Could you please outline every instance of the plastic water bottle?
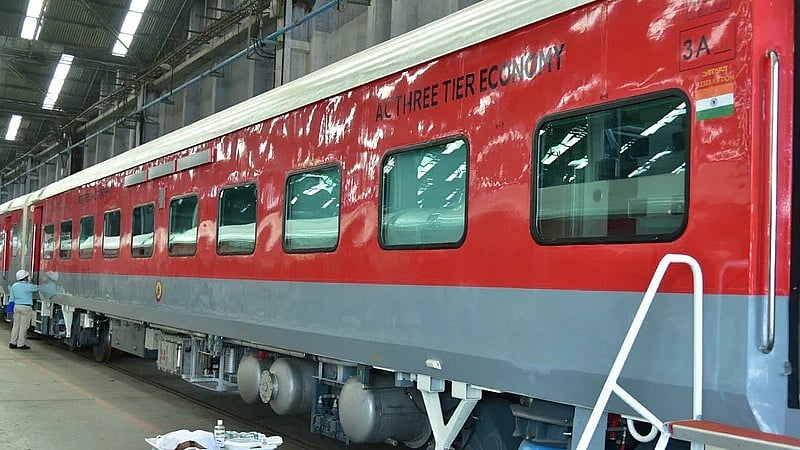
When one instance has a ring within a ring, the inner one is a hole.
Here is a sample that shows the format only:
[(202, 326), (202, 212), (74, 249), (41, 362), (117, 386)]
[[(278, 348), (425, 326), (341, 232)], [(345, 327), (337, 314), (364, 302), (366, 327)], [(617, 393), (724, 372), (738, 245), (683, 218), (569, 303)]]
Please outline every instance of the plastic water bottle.
[(222, 419), (218, 419), (213, 432), (216, 441), (221, 448), (225, 445), (226, 432), (224, 424)]

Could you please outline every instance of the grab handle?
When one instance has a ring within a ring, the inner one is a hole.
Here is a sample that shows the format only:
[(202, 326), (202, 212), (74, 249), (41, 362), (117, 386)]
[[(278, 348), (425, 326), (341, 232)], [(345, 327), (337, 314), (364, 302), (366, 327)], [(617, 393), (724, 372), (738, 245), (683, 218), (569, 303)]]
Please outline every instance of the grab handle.
[(770, 116), (768, 137), (769, 138), (769, 243), (768, 283), (767, 302), (765, 310), (765, 320), (766, 324), (765, 341), (759, 349), (764, 353), (770, 353), (773, 349), (775, 338), (775, 308), (776, 286), (776, 272), (777, 268), (776, 259), (777, 235), (777, 182), (778, 160), (779, 77), (780, 61), (778, 53), (774, 50), (769, 50), (766, 54), (770, 61), (770, 103), (769, 112)]

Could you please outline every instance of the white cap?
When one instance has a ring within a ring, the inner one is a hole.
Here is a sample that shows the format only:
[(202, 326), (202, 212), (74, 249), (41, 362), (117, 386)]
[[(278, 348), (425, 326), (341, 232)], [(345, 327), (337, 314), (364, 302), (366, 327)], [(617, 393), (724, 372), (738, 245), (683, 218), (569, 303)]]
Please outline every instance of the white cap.
[(16, 272), (16, 276), (15, 276), (17, 281), (20, 281), (28, 277), (29, 276), (29, 272), (21, 269)]

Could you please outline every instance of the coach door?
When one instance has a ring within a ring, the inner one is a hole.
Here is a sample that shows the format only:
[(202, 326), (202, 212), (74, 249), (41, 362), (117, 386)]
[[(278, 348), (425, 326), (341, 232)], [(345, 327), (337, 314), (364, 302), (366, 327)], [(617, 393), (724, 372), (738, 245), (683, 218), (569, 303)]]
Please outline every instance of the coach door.
[(21, 234), (21, 225), (19, 215), (15, 215), (11, 220), (9, 227), (9, 240), (10, 242), (8, 246), (9, 252), (7, 259), (9, 263), (7, 280), (6, 281), (7, 287), (14, 283), (14, 277), (15, 271), (21, 268), (20, 262), (21, 256), (21, 247), (22, 243)]
[[(788, 399), (789, 408), (800, 408), (800, 252), (800, 181), (800, 150), (800, 120), (794, 119), (793, 124), (792, 163), (792, 179), (796, 181), (792, 182), (791, 203), (791, 247), (789, 304), (788, 308), (789, 314), (789, 360), (792, 369), (789, 374)], [(795, 68), (800, 64), (800, 54), (797, 50), (800, 45), (800, 36), (795, 31)], [(795, 70), (793, 83), (795, 93), (800, 86), (800, 71)], [(795, 94), (792, 107), (793, 112), (800, 111), (800, 96)], [(800, 10), (795, 9), (796, 21), (800, 16)]]
[(9, 255), (10, 241), (11, 217), (6, 215), (0, 223), (1, 228), (0, 231), (0, 272), (2, 275), (2, 285), (3, 291), (7, 294), (5, 290), (9, 284)]
[(42, 214), (43, 208), (41, 204), (29, 206), (29, 211), (33, 212), (27, 217), (26, 238), (27, 247), (25, 254), (29, 258), (24, 266), (31, 274), (31, 281), (37, 284), (39, 277), (39, 273), (42, 237)]
[[(791, 239), (790, 284), (788, 311), (789, 315), (789, 359), (792, 369), (788, 377), (789, 381), (788, 394), (790, 408), (800, 408), (800, 368), (800, 182), (795, 181), (792, 186)], [(793, 150), (793, 180), (800, 180), (800, 143), (796, 142), (800, 134), (800, 121), (795, 120)], [(795, 99), (795, 107), (800, 107), (800, 101)]]

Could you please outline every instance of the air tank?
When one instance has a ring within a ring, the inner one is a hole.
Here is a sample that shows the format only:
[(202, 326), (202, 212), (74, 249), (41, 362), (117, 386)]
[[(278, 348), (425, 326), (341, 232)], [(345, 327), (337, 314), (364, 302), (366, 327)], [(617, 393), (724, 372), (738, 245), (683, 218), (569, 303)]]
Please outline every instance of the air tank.
[(283, 415), (312, 414), (315, 401), (314, 395), (316, 386), (314, 376), (316, 374), (317, 364), (313, 362), (297, 358), (279, 358), (272, 364), (267, 372), (263, 372), (259, 384), (259, 394), (262, 401), (269, 404), (275, 413)]
[(401, 441), (409, 447), (418, 448), (425, 444), (430, 436), (431, 430), (426, 413), (418, 405), (415, 399), (419, 397), (418, 390), (394, 387), (394, 377), (376, 377), (370, 380), (370, 385), (366, 386), (354, 378), (349, 379), (342, 388), (339, 401), (340, 422), (345, 433), (354, 443), (377, 443), (392, 440)]
[(270, 365), (270, 360), (257, 358), (253, 353), (246, 353), (239, 363), (237, 371), (237, 384), (241, 398), (245, 403), (252, 404), (260, 401), (259, 386), (261, 382), (262, 374), (267, 371)]

